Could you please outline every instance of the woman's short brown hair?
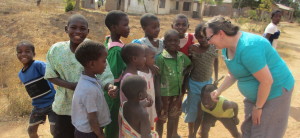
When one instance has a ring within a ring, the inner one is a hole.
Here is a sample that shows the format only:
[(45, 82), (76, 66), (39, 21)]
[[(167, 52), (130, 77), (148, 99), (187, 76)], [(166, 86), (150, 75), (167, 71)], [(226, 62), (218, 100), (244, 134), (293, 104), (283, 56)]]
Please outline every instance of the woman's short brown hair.
[(206, 24), (207, 27), (212, 29), (214, 34), (218, 33), (221, 29), (222, 30), (224, 31), (226, 35), (231, 36), (233, 36), (237, 34), (239, 30), (239, 26), (234, 25), (228, 20), (221, 16), (215, 16), (213, 19), (209, 20)]

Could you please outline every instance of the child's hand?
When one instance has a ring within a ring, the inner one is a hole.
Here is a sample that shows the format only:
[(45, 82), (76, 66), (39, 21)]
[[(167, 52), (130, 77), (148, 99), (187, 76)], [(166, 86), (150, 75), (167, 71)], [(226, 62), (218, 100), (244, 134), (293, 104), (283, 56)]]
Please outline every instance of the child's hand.
[(147, 103), (146, 105), (147, 107), (151, 107), (153, 105), (153, 101), (152, 97), (148, 94), (146, 99)]
[(159, 73), (159, 67), (155, 65), (151, 66), (149, 66), (149, 68), (153, 74), (154, 75), (160, 74)]
[(233, 118), (235, 125), (238, 125), (239, 124), (239, 120), (237, 116), (233, 117)]
[(108, 86), (108, 95), (112, 98), (116, 98), (117, 96), (118, 90), (117, 86), (115, 86), (111, 84)]

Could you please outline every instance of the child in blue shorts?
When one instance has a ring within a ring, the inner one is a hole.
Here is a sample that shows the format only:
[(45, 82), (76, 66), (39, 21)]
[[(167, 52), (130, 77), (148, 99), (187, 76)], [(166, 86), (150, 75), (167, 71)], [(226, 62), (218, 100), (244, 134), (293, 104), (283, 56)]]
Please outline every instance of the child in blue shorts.
[(31, 113), (29, 122), (28, 133), (31, 138), (37, 138), (38, 136), (37, 132), (39, 124), (44, 124), (47, 115), (50, 123), (50, 131), (53, 136), (54, 131), (54, 127), (56, 119), (56, 114), (52, 110), (52, 104), (54, 100), (54, 96), (56, 92), (52, 84), (48, 81), (44, 79), (46, 65), (44, 62), (33, 59), (35, 55), (35, 47), (31, 42), (27, 41), (22, 41), (16, 46), (17, 57), (23, 65), (23, 67), (18, 74), (20, 79), (25, 86), (27, 92), (32, 99), (32, 104), (34, 107)]
[(182, 109), (185, 114), (185, 122), (188, 123), (189, 131), (189, 137), (195, 137), (194, 127), (197, 116), (198, 108), (197, 106), (200, 101), (200, 95), (202, 87), (207, 84), (212, 84), (212, 74), (214, 69), (215, 79), (216, 81), (218, 77), (218, 54), (215, 47), (213, 45), (209, 45), (207, 42), (206, 38), (203, 34), (203, 28), (204, 24), (200, 24), (196, 27), (195, 32), (195, 38), (198, 40), (199, 44), (195, 44), (189, 47), (189, 55), (191, 59), (193, 67), (191, 71), (190, 75), (188, 79), (188, 92), (189, 90), (187, 97), (184, 101), (182, 107)]

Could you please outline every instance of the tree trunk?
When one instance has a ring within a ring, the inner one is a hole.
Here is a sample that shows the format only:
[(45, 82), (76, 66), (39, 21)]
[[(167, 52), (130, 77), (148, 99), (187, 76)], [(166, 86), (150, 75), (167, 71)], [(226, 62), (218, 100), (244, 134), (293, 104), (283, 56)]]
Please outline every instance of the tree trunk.
[(200, 19), (203, 19), (204, 13), (205, 4), (205, 0), (202, 0), (201, 5), (200, 14), (199, 15)]
[(77, 11), (80, 9), (80, 0), (76, 0), (76, 4), (75, 5), (74, 10), (78, 10)]
[(145, 1), (144, 0), (141, 2), (143, 2), (145, 13), (149, 13), (148, 12), (146, 8)]

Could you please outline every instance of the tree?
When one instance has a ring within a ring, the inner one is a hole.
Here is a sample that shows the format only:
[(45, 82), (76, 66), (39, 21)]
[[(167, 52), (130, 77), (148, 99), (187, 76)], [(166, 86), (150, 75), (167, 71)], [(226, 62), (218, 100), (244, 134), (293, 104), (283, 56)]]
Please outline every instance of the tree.
[(79, 10), (80, 8), (80, 0), (76, 0), (76, 4), (75, 5), (74, 10)]
[(246, 7), (250, 7), (252, 9), (256, 9), (259, 5), (261, 2), (261, 0), (234, 0), (233, 4), (233, 8), (240, 9)]

